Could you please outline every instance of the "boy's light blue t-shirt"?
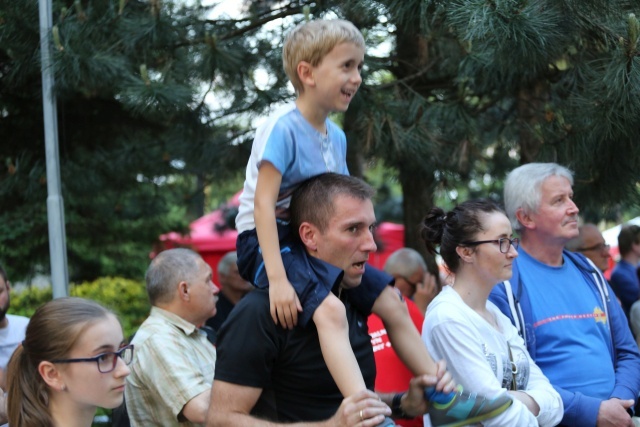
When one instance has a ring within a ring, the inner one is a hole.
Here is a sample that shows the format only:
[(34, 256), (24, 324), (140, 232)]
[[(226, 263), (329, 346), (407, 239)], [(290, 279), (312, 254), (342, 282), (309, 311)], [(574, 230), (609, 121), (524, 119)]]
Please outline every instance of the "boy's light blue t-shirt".
[(520, 248), (519, 256), (516, 260), (522, 281), (525, 285), (531, 302), (536, 349), (535, 361), (552, 384), (574, 392), (580, 392), (588, 396), (604, 399), (608, 399), (615, 385), (615, 369), (611, 357), (609, 321), (600, 296), (594, 288), (588, 284), (576, 265), (564, 256), (564, 264), (559, 267), (548, 266), (536, 260)]
[(326, 119), (327, 134), (323, 135), (312, 126), (302, 115), (293, 102), (279, 109), (262, 125), (257, 129), (247, 167), (243, 192), (240, 198), (239, 212), (235, 222), (239, 233), (256, 228), (253, 216), (255, 192), (259, 167), (263, 161), (268, 161), (282, 174), (282, 180), (276, 206), (276, 215), (280, 218), (287, 218), (291, 194), (300, 183), (311, 177), (328, 172), (349, 174), (346, 164), (346, 138), (344, 133), (332, 120)]

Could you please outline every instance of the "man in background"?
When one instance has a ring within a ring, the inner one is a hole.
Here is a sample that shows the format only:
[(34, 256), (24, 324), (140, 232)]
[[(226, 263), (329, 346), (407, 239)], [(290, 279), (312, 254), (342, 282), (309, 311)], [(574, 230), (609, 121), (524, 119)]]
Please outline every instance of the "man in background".
[(638, 264), (640, 261), (640, 226), (634, 225), (626, 225), (622, 227), (618, 237), (618, 247), (620, 252), (621, 258), (619, 262), (613, 270), (610, 281), (612, 287), (617, 296), (620, 300), (626, 315), (629, 318), (632, 305), (640, 298), (640, 283), (637, 272)]
[(415, 250), (410, 248), (401, 248), (392, 253), (387, 260), (383, 270), (395, 278), (395, 286), (405, 298), (412, 300), (424, 316), (428, 305), (439, 292), (440, 290), (439, 286), (434, 275), (429, 273), (425, 262), (421, 254)]
[[(29, 320), (28, 318), (21, 316), (7, 314), (10, 306), (10, 284), (5, 269), (0, 265), (0, 386), (1, 390), (6, 390), (5, 377), (6, 368), (9, 360), (15, 349), (22, 341), (25, 337), (25, 333)], [(0, 423), (7, 421), (5, 403), (4, 392), (0, 391)]]
[(224, 255), (217, 265), (218, 279), (221, 290), (218, 296), (218, 300), (216, 306), (216, 315), (207, 320), (206, 325), (212, 328), (217, 332), (230, 313), (234, 306), (248, 293), (253, 289), (252, 285), (241, 277), (236, 264), (237, 258), (237, 253), (233, 251)]
[[(28, 318), (21, 316), (7, 314), (10, 307), (10, 284), (5, 269), (0, 264), (0, 368), (5, 371), (9, 360), (15, 349), (22, 341), (25, 337), (26, 328), (29, 322)], [(4, 383), (0, 384), (4, 390)]]
[(581, 253), (590, 260), (603, 272), (609, 268), (609, 260), (612, 258), (609, 251), (610, 247), (605, 241), (601, 233), (595, 224), (590, 223), (586, 223), (579, 228), (579, 235), (567, 242), (565, 246), (567, 250)]
[[(426, 263), (418, 252), (410, 248), (401, 248), (390, 255), (384, 266), (384, 271), (394, 277), (396, 290), (402, 295), (411, 318), (417, 330), (421, 332), (424, 316), (424, 311), (411, 298), (418, 295), (425, 308), (437, 293), (434, 278), (427, 272)], [(408, 389), (413, 375), (401, 361), (390, 343), (385, 327), (380, 317), (372, 314), (367, 320), (369, 333), (373, 349), (376, 368), (375, 387), (376, 392), (390, 393)], [(396, 419), (396, 425), (406, 427), (423, 427), (423, 415), (409, 419)], [(431, 286), (426, 291), (427, 283)]]

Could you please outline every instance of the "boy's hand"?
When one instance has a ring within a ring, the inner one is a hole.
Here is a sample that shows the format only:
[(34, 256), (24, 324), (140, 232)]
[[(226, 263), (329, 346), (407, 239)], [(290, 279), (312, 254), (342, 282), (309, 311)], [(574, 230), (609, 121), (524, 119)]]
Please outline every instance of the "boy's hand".
[(298, 311), (302, 311), (301, 303), (292, 285), (286, 279), (283, 281), (269, 283), (269, 289), (270, 311), (274, 323), (279, 324), (284, 328), (291, 329), (297, 324)]
[(401, 406), (405, 413), (412, 416), (417, 416), (428, 412), (428, 403), (425, 399), (424, 390), (427, 387), (435, 386), (436, 390), (446, 393), (451, 393), (455, 388), (455, 383), (452, 379), (451, 375), (446, 369), (446, 362), (443, 360), (436, 362), (437, 371), (435, 376), (429, 375), (424, 375), (415, 377), (410, 380), (409, 389), (402, 399)]

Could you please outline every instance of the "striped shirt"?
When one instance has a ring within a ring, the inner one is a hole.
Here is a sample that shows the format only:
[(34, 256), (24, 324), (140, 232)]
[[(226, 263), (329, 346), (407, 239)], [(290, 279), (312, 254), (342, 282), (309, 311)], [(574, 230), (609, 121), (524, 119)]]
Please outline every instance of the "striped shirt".
[(130, 367), (131, 373), (128, 377), (125, 393), (127, 409), (132, 427), (166, 426), (194, 426), (201, 425), (177, 418), (185, 404), (195, 397), (212, 387), (216, 358), (216, 349), (207, 339), (205, 334), (189, 322), (172, 313), (157, 307), (152, 307), (149, 317), (143, 322), (132, 341), (135, 346), (133, 362)]

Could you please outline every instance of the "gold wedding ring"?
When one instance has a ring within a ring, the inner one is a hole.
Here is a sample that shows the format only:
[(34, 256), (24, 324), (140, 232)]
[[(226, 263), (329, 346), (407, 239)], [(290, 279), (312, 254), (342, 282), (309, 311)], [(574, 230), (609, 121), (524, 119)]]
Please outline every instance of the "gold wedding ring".
[(363, 421), (364, 421), (363, 414), (363, 410), (360, 410), (359, 412), (360, 420)]

